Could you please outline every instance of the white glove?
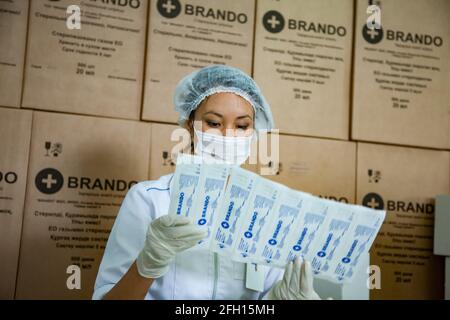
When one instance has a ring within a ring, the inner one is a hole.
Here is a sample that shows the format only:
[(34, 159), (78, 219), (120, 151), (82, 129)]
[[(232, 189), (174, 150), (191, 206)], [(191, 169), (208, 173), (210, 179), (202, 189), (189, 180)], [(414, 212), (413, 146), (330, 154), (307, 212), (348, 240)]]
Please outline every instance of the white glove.
[(313, 276), (311, 264), (307, 261), (300, 262), (300, 258), (296, 257), (295, 261), (290, 261), (287, 265), (284, 272), (283, 279), (274, 284), (270, 290), (266, 294), (263, 298), (263, 300), (321, 300), (317, 293), (313, 290)]
[(199, 240), (207, 236), (207, 231), (193, 224), (189, 218), (181, 216), (171, 215), (164, 215), (152, 221), (149, 225), (144, 246), (136, 261), (138, 271), (141, 276), (148, 278), (157, 278), (162, 276), (168, 271), (170, 262), (174, 259), (176, 253), (183, 251), (197, 244)]

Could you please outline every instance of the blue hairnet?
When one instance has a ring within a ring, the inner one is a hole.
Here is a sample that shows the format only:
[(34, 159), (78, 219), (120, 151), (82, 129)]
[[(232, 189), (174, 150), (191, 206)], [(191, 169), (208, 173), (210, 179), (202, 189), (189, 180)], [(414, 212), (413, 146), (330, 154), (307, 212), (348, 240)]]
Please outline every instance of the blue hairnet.
[(195, 110), (206, 97), (219, 92), (230, 92), (238, 95), (245, 99), (253, 106), (255, 113), (255, 119), (254, 124), (256, 130), (274, 128), (274, 123), (269, 104), (263, 96), (260, 89), (254, 80), (244, 72), (236, 68), (222, 65), (211, 65), (197, 70), (186, 76), (178, 83), (176, 87), (173, 101), (175, 110), (179, 112), (178, 123), (183, 126), (193, 110)]

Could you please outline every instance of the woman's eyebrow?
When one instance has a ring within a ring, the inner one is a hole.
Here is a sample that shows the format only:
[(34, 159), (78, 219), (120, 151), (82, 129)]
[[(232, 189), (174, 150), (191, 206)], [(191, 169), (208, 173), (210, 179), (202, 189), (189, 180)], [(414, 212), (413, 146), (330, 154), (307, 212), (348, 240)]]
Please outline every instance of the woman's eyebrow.
[(224, 116), (219, 113), (211, 111), (207, 111), (209, 112), (205, 112), (203, 115), (209, 114), (210, 113), (222, 118), (224, 118), (222, 117)]
[(248, 117), (248, 118), (253, 119), (250, 115), (242, 115), (244, 116), (240, 116), (235, 119), (240, 119)]

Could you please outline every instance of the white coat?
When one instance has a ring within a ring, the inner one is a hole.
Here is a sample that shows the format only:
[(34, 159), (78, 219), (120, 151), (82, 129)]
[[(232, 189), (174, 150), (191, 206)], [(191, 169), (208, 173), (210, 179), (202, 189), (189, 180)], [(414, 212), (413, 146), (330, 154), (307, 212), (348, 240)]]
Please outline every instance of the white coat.
[[(144, 299), (261, 299), (274, 283), (282, 278), (284, 270), (277, 268), (267, 268), (264, 284), (264, 291), (260, 292), (246, 288), (245, 276), (246, 272), (246, 264), (232, 261), (205, 248), (196, 246), (177, 254), (167, 273), (163, 276), (154, 280)], [(128, 270), (137, 257), (143, 247), (148, 227), (152, 220), (168, 213), (170, 198), (170, 184), (173, 174), (161, 176), (158, 180), (141, 182), (131, 187), (123, 201), (108, 240), (102, 261), (100, 265), (94, 288), (93, 299), (101, 299), (122, 277)]]

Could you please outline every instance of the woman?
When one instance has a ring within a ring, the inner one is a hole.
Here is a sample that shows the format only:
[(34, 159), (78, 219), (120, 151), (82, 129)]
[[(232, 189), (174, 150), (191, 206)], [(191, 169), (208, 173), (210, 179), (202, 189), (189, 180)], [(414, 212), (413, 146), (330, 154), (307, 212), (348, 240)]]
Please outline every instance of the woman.
[[(320, 299), (312, 287), (312, 271), (309, 263), (302, 263), (297, 259), (287, 265), (285, 270), (260, 266), (258, 271), (246, 271), (246, 264), (232, 261), (195, 244), (205, 236), (204, 232), (185, 217), (168, 215), (170, 196), (170, 184), (173, 174), (168, 174), (157, 180), (138, 183), (129, 190), (123, 202), (108, 240), (95, 285), (93, 299)], [(188, 129), (194, 142), (195, 154), (205, 157), (214, 157), (224, 160), (231, 160), (227, 152), (211, 154), (203, 144), (205, 137), (219, 145), (239, 145), (238, 141), (250, 141), (254, 130), (273, 129), (273, 122), (270, 108), (253, 79), (238, 69), (219, 65), (212, 65), (194, 72), (182, 79), (176, 87), (174, 99), (175, 108), (179, 113), (179, 124)], [(257, 291), (246, 287), (246, 277), (253, 277), (252, 281), (262, 281), (263, 291)], [(250, 149), (246, 147), (239, 150), (233, 160), (240, 165), (249, 155)]]

